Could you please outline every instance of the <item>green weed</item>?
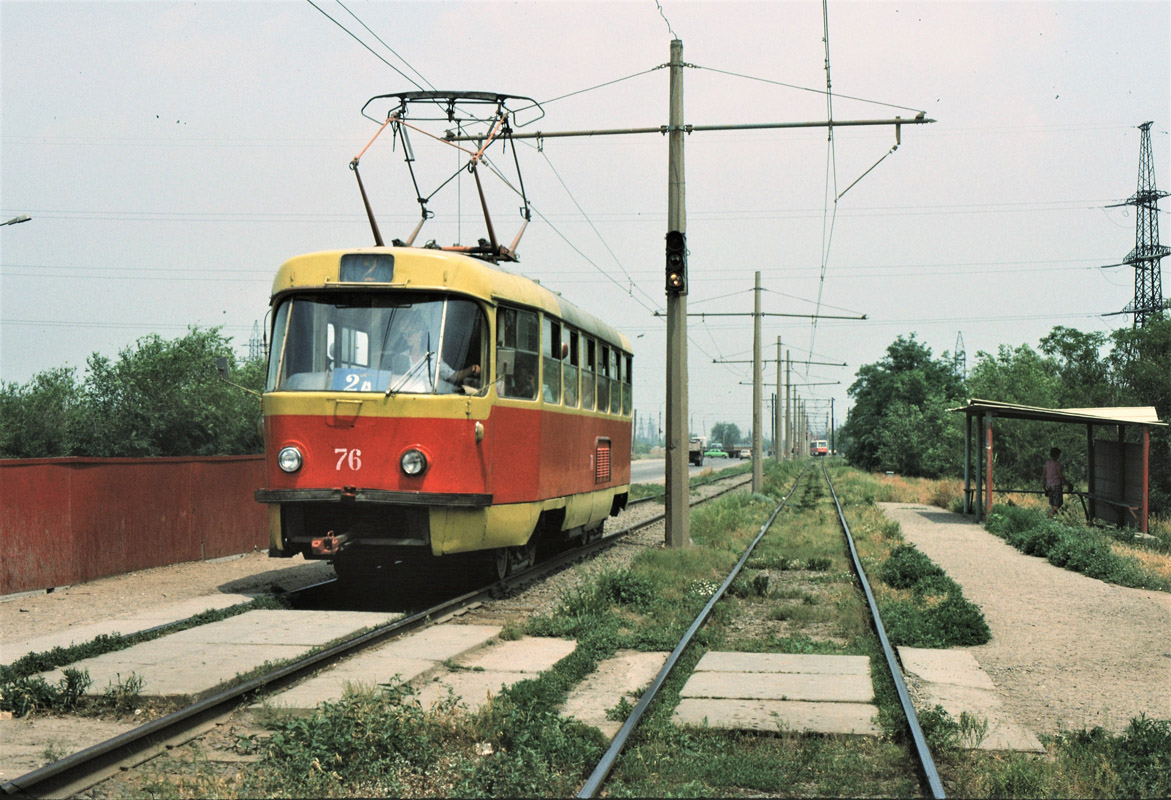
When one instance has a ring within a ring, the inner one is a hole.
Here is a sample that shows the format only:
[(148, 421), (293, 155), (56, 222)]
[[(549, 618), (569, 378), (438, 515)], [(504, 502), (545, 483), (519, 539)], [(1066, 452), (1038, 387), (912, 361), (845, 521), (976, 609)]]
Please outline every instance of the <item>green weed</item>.
[(1171, 580), (1149, 570), (1137, 559), (1115, 553), (1110, 546), (1111, 538), (1095, 529), (1047, 518), (1039, 509), (999, 504), (989, 511), (986, 530), (1005, 539), (1008, 543), (1027, 554), (1042, 557), (1057, 566), (1121, 586), (1171, 591)]

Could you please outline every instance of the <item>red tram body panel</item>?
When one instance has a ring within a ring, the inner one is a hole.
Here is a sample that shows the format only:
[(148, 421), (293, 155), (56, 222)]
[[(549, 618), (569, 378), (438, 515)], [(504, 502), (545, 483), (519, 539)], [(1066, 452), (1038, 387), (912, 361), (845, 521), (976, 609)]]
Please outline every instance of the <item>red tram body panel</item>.
[(255, 495), (270, 508), (270, 555), (333, 559), (340, 572), (422, 553), (436, 555), (481, 551), (497, 556), (533, 546), (539, 536), (586, 536), (624, 506), (629, 489), (632, 392), (630, 342), (625, 336), (531, 281), (464, 255), (429, 249), (380, 247), (310, 254), (286, 262), (274, 280), (272, 342), (268, 383), (263, 401), (267, 485)]

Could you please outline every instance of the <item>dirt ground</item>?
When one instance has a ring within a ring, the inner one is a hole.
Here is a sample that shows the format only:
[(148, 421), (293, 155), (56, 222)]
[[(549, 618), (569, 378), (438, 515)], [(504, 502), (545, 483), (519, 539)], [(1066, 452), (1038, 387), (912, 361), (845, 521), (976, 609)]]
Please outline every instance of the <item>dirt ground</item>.
[(170, 605), (186, 599), (222, 592), (243, 594), (264, 593), (276, 585), (285, 591), (333, 578), (333, 569), (325, 562), (304, 560), (299, 556), (288, 559), (272, 559), (262, 551), (211, 561), (192, 562), (150, 569), (61, 588), (0, 598), (0, 661), (5, 661), (2, 643), (24, 641), (77, 626), (124, 615), (136, 610)]
[(1006, 706), (1019, 722), (1039, 735), (1099, 726), (1121, 732), (1138, 715), (1171, 720), (1171, 593), (1117, 587), (1052, 565), (1043, 559), (1025, 555), (963, 516), (919, 504), (881, 504), (887, 516), (900, 523), (904, 537), (945, 570), (963, 589), (965, 596), (982, 609), (993, 635), (988, 645), (966, 648), (991, 677)]

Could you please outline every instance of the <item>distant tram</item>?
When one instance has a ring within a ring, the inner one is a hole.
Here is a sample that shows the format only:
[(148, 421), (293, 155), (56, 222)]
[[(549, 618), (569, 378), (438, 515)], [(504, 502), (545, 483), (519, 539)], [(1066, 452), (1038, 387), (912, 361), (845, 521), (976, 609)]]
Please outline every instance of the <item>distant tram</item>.
[(829, 454), (828, 441), (826, 440), (814, 440), (810, 446), (810, 456), (826, 456)]
[(262, 403), (267, 484), (254, 495), (269, 508), (270, 556), (331, 560), (342, 579), (372, 579), (455, 556), (478, 563), (498, 578), (532, 563), (538, 543), (567, 538), (584, 541), (600, 533), (604, 520), (626, 507), (630, 478), (633, 348), (625, 335), (532, 281), (465, 254), (430, 248), (382, 247), (313, 253), (288, 260), (277, 273), (272, 290), (271, 355)]

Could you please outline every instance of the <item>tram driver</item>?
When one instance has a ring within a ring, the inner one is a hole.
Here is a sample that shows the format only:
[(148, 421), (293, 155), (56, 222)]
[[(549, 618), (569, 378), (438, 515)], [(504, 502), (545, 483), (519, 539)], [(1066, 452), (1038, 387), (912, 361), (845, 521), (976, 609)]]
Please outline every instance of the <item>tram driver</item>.
[(438, 336), (432, 332), (422, 313), (414, 312), (405, 317), (403, 324), (396, 326), (399, 335), (391, 347), (382, 354), (383, 369), (391, 371), (389, 389), (396, 392), (419, 393), (448, 393), (458, 391), (465, 383), (474, 388), (478, 387), (481, 370), (480, 364), (471, 364), (459, 369), (453, 367), (430, 348), (436, 347)]

